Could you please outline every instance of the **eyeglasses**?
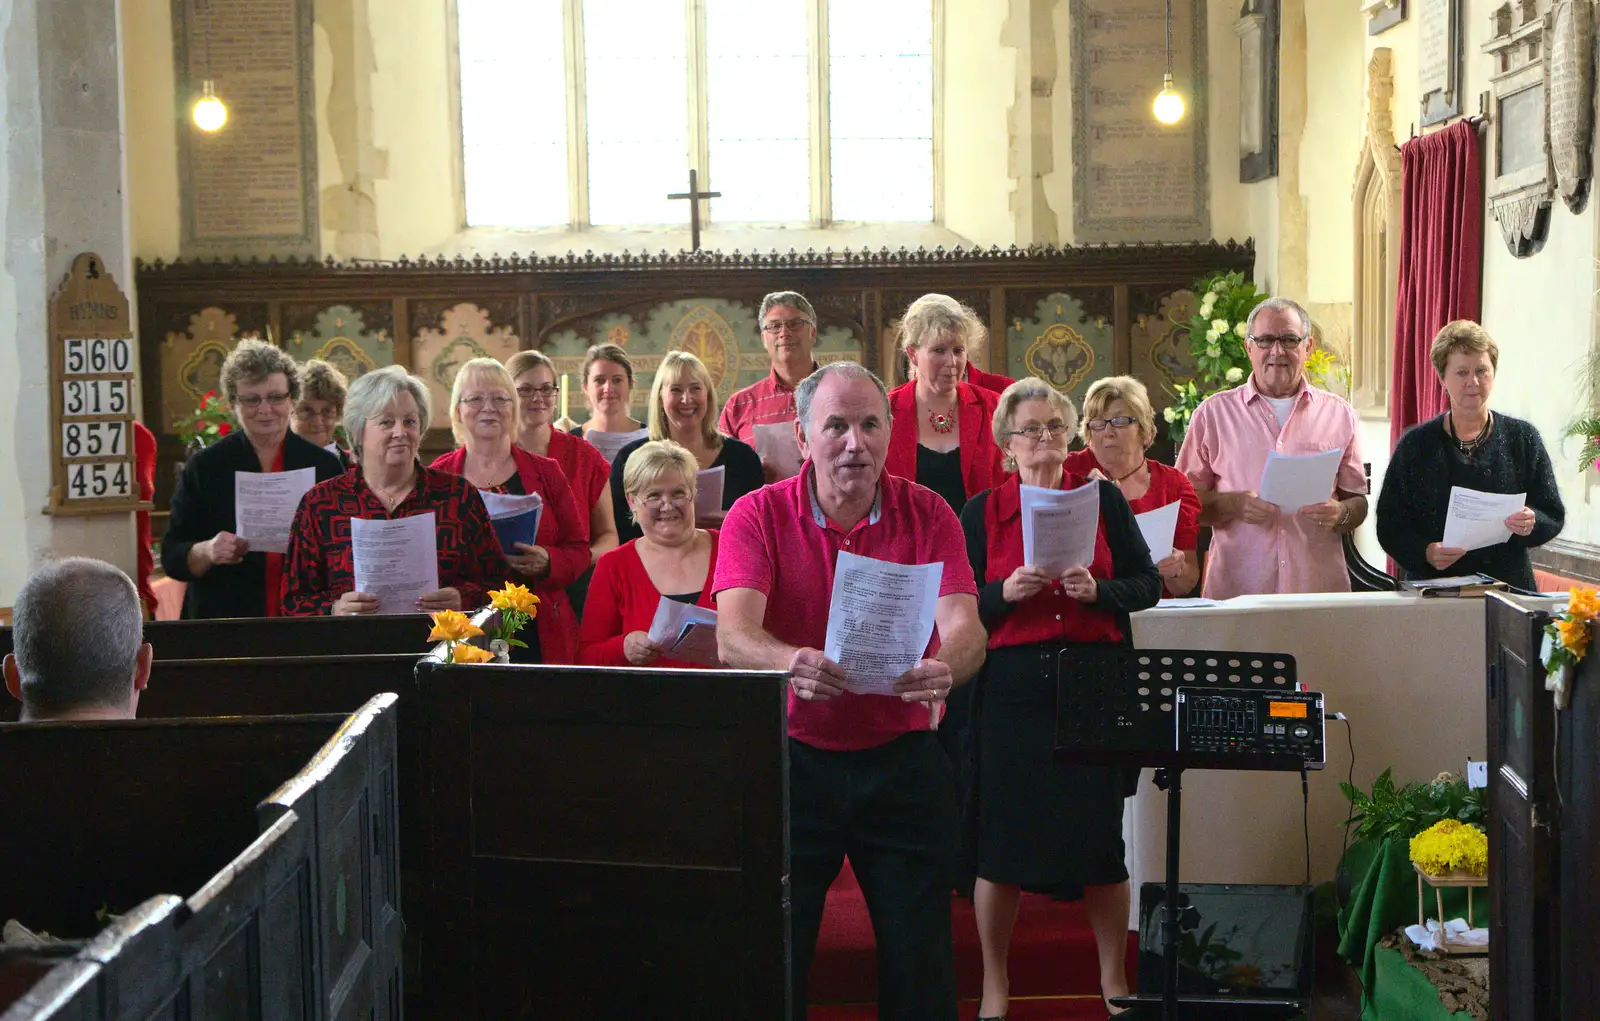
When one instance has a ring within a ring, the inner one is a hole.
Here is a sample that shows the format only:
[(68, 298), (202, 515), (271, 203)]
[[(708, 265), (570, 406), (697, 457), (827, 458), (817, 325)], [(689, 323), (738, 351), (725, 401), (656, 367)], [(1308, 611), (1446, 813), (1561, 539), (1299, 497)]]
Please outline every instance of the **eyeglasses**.
[(547, 384), (539, 386), (517, 386), (517, 395), (522, 398), (537, 397), (544, 399), (553, 398), (559, 391), (559, 387), (553, 384)]
[(676, 490), (670, 493), (652, 492), (640, 498), (642, 504), (653, 509), (657, 509), (667, 503), (678, 504), (684, 504), (692, 502), (693, 496), (685, 490)]
[(482, 395), (471, 395), (461, 399), (459, 403), (475, 411), (480, 410), (487, 402), (496, 410), (504, 410), (512, 404), (512, 398), (501, 395), (486, 397)]
[(1296, 351), (1307, 338), (1296, 335), (1261, 336), (1251, 335), (1247, 338), (1258, 347), (1264, 350), (1275, 346), (1287, 352)]
[(319, 410), (304, 405), (296, 409), (295, 416), (300, 421), (310, 421), (319, 419), (327, 421), (336, 421), (340, 416), (340, 410), (332, 407)]
[(264, 402), (271, 407), (279, 407), (289, 400), (290, 394), (281, 392), (262, 395), (249, 395), (237, 397), (233, 403), (239, 407), (253, 410), (259, 408)]
[(785, 331), (797, 332), (803, 328), (812, 325), (811, 321), (802, 318), (778, 321), (772, 321), (764, 324), (761, 329), (765, 333), (776, 335)]
[(1102, 432), (1109, 426), (1121, 429), (1129, 427), (1135, 423), (1136, 419), (1131, 416), (1124, 415), (1105, 419), (1089, 419), (1086, 424), (1091, 432)]
[(1047, 440), (1052, 440), (1068, 431), (1067, 425), (1060, 421), (1055, 421), (1045, 425), (1034, 424), (1018, 430), (1011, 430), (1007, 435), (1016, 436), (1021, 435), (1036, 443)]

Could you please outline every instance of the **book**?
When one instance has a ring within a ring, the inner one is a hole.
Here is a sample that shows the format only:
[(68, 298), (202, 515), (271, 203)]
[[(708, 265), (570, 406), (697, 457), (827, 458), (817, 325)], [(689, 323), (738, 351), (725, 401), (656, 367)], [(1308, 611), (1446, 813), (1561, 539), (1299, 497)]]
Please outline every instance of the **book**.
[(1403, 583), (1406, 590), (1415, 592), (1426, 597), (1446, 597), (1479, 596), (1489, 591), (1509, 589), (1508, 584), (1483, 574), (1469, 575), (1407, 581)]

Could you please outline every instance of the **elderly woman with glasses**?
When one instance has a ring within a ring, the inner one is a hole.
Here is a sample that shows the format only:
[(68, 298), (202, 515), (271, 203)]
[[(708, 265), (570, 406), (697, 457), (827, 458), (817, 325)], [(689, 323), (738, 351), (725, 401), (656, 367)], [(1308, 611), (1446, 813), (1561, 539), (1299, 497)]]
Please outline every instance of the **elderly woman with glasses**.
[(602, 557), (596, 567), (581, 633), (581, 662), (592, 665), (694, 668), (708, 665), (663, 658), (663, 646), (651, 640), (648, 633), (662, 600), (672, 600), (709, 609), (716, 608), (711, 593), (718, 553), (718, 531), (696, 528), (694, 508), (698, 463), (691, 451), (669, 439), (649, 441), (634, 449), (623, 464), (622, 481), (631, 518), (635, 519), (641, 534)]
[(531, 585), (542, 601), (536, 621), (543, 663), (573, 664), (577, 657), (577, 619), (565, 589), (589, 568), (589, 515), (581, 511), (563, 472), (555, 459), (525, 451), (512, 441), (520, 433), (514, 383), (508, 370), (493, 358), (477, 358), (462, 366), (453, 384), (451, 416), (452, 431), (461, 447), (434, 460), (432, 468), (462, 474), (480, 491), (517, 495), (538, 494), (544, 502), (535, 544), (518, 543), (504, 554), (514, 582)]
[(1126, 994), (1125, 958), (1129, 895), (1121, 828), (1129, 777), (1122, 769), (1057, 765), (1054, 759), (1058, 659), (1087, 644), (1131, 645), (1130, 613), (1156, 604), (1162, 584), (1126, 498), (1113, 482), (1098, 480), (1099, 519), (1091, 562), (1057, 573), (1023, 561), (1021, 486), (1067, 491), (1086, 484), (1086, 478), (1066, 470), (1067, 445), (1078, 419), (1071, 402), (1043, 380), (1027, 377), (1001, 393), (993, 424), (993, 440), (1004, 450), (1009, 477), (997, 487), (972, 497), (961, 514), (970, 559), (979, 587), (979, 612), (989, 634), (987, 662), (973, 693), (974, 767), (971, 776), (975, 813), (966, 821), (976, 855), (975, 908), (984, 964), (980, 1018), (1004, 1017), (1009, 1003), (1007, 952), (1023, 888), (1056, 892), (1081, 887), (1098, 949), (1102, 994), (1108, 997)]
[(766, 484), (761, 459), (754, 449), (737, 439), (719, 433), (712, 418), (716, 397), (711, 374), (696, 355), (683, 351), (668, 352), (657, 369), (651, 388), (648, 416), (649, 437), (622, 448), (611, 468), (611, 486), (620, 536), (625, 542), (643, 534), (628, 512), (625, 496), (624, 467), (630, 454), (648, 442), (670, 439), (694, 456), (698, 473), (722, 469), (722, 495), (719, 505), (696, 511), (698, 523), (717, 527), (738, 498)]
[(316, 480), (332, 479), (344, 470), (337, 456), (288, 430), (292, 411), (301, 394), (301, 372), (294, 360), (280, 349), (259, 340), (242, 340), (228, 356), (221, 369), (220, 386), (240, 428), (225, 427), (226, 435), (187, 460), (171, 502), (167, 529), (160, 547), (165, 574), (186, 584), (182, 614), (186, 618), (278, 616), (284, 587), (284, 562), (282, 553), (252, 550), (249, 541), (238, 535), (235, 476), (238, 472), (261, 473), (314, 469)]
[(295, 434), (339, 456), (347, 469), (354, 463), (347, 451), (339, 446), (336, 435), (344, 410), (348, 386), (347, 378), (333, 364), (320, 359), (312, 359), (301, 365), (302, 393), (296, 406), (291, 427)]
[(1190, 594), (1200, 579), (1197, 551), (1200, 501), (1187, 477), (1172, 467), (1146, 458), (1146, 451), (1156, 438), (1155, 417), (1145, 386), (1131, 376), (1103, 377), (1092, 384), (1084, 396), (1082, 433), (1086, 448), (1069, 454), (1064, 467), (1069, 473), (1089, 477), (1093, 472), (1117, 485), (1137, 516), (1178, 502), (1179, 506), (1172, 551), (1156, 562), (1167, 596), (1182, 597)]
[(974, 311), (945, 295), (927, 294), (912, 303), (900, 323), (900, 339), (914, 378), (889, 393), (892, 421), (890, 444), (883, 470), (934, 490), (959, 514), (970, 496), (999, 484), (1002, 479), (1001, 454), (990, 433), (997, 397), (994, 393), (964, 381), (968, 345), (984, 331)]

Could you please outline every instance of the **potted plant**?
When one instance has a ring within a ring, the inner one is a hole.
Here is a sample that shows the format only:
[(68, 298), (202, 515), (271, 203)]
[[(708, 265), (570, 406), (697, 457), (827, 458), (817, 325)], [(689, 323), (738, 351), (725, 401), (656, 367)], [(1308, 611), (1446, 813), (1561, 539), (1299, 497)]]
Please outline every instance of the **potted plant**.
[(1198, 368), (1195, 376), (1170, 388), (1175, 400), (1162, 413), (1175, 446), (1181, 446), (1192, 412), (1210, 394), (1241, 384), (1250, 372), (1250, 362), (1245, 348), (1246, 322), (1250, 311), (1265, 297), (1240, 270), (1212, 274), (1193, 285), (1201, 300), (1189, 324), (1190, 351)]

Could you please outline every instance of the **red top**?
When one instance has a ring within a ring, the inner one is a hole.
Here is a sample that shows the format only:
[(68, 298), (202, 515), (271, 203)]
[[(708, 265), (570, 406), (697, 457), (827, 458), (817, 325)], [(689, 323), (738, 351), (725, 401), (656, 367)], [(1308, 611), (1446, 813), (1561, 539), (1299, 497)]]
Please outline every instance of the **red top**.
[[(989, 627), (989, 649), (1041, 642), (1120, 642), (1123, 636), (1114, 612), (1081, 602), (1065, 593), (1058, 579), (1051, 586), (1021, 603)], [(1020, 510), (1020, 478), (1012, 474), (1003, 485), (989, 493), (985, 506), (985, 519), (987, 562), (981, 583), (1002, 582), (1023, 564), (1022, 516)], [(1102, 507), (1089, 574), (1099, 581), (1114, 578), (1113, 558), (1106, 534), (1105, 515)], [(1065, 472), (1061, 489), (1071, 489), (1085, 484), (1086, 479)]]
[[(794, 421), (797, 414), (793, 388), (782, 382), (775, 371), (770, 371), (768, 377), (734, 393), (727, 402), (719, 417), (717, 428), (724, 435), (731, 436), (751, 446), (755, 446), (753, 429), (755, 425)], [(813, 362), (812, 371), (818, 366)]]
[[(136, 515), (137, 561), (136, 585), (141, 599), (153, 619), (156, 611), (157, 601), (150, 582), (154, 564), (152, 549), (151, 520), (149, 511), (137, 511)], [(139, 486), (141, 502), (149, 502), (154, 498), (157, 445), (153, 433), (141, 423), (133, 421), (135, 472)], [(269, 612), (274, 608), (269, 602)]]
[[(959, 522), (947, 503), (934, 492), (886, 473), (880, 479), (878, 499), (871, 514), (847, 533), (825, 517), (814, 495), (814, 468), (808, 460), (799, 475), (746, 494), (735, 503), (723, 523), (714, 592), (740, 587), (756, 590), (769, 598), (762, 627), (781, 642), (800, 647), (824, 648), (836, 559), (841, 550), (900, 564), (944, 564), (939, 596), (977, 593)], [(792, 738), (826, 750), (856, 750), (882, 745), (908, 732), (929, 729), (929, 710), (924, 703), (909, 703), (893, 697), (846, 693), (824, 702), (800, 701), (791, 689), (788, 696), (788, 733)], [(929, 649), (937, 648), (937, 629)]]
[[(635, 539), (601, 555), (596, 564), (582, 619), (579, 661), (587, 665), (610, 666), (631, 666), (623, 651), (626, 636), (635, 631), (649, 632), (660, 602), (667, 597), (655, 587), (637, 551)], [(718, 554), (718, 530), (708, 529), (711, 540), (710, 562), (697, 605), (709, 609), (716, 609), (712, 594)], [(703, 664), (664, 658), (652, 662), (651, 667), (705, 669)]]
[[(1175, 501), (1181, 502), (1174, 540), (1174, 549), (1180, 551), (1195, 551), (1198, 546), (1198, 520), (1202, 507), (1197, 495), (1187, 476), (1173, 467), (1147, 458), (1150, 474), (1150, 483), (1146, 493), (1136, 500), (1128, 501), (1134, 514), (1142, 514), (1165, 506)], [(1091, 470), (1100, 469), (1103, 474), (1107, 474), (1090, 449), (1069, 452), (1064, 465), (1065, 472), (1086, 477)]]
[(586, 507), (592, 508), (598, 501), (609, 479), (609, 467), (600, 451), (582, 438), (552, 427), (547, 456), (557, 461), (577, 500)]
[(972, 385), (986, 389), (998, 395), (1016, 381), (1000, 374), (986, 372), (977, 368), (969, 363), (967, 368), (966, 381)]
[[(957, 383), (957, 390), (960, 463), (967, 497), (1002, 484), (1005, 477), (1002, 462), (1003, 455), (993, 441), (992, 422), (998, 401), (994, 393), (967, 383)], [(918, 433), (920, 424), (915, 399), (915, 382), (907, 382), (889, 393), (892, 422), (890, 441), (884, 467), (885, 472), (907, 479), (916, 480)]]
[(338, 597), (354, 589), (353, 553), (350, 538), (351, 518), (391, 520), (432, 512), (436, 519), (436, 548), (440, 586), (458, 588), (464, 610), (487, 604), (487, 591), (504, 559), (483, 502), (477, 491), (460, 476), (417, 466), (413, 489), (391, 512), (367, 485), (359, 468), (315, 485), (303, 499), (296, 514), (289, 544), (287, 585), (282, 604), (286, 615), (329, 614)]
[[(590, 567), (589, 534), (589, 513), (580, 510), (561, 467), (553, 458), (534, 454), (513, 445), (512, 451), (524, 493), (541, 495), (544, 505), (536, 537), (550, 557), (550, 573), (532, 588), (541, 600), (536, 620), (542, 662), (549, 664), (571, 664), (577, 661), (578, 619), (564, 590)], [(460, 475), (467, 455), (463, 447), (438, 457), (430, 467)], [(510, 573), (500, 555), (493, 570), (520, 584), (520, 577)]]

